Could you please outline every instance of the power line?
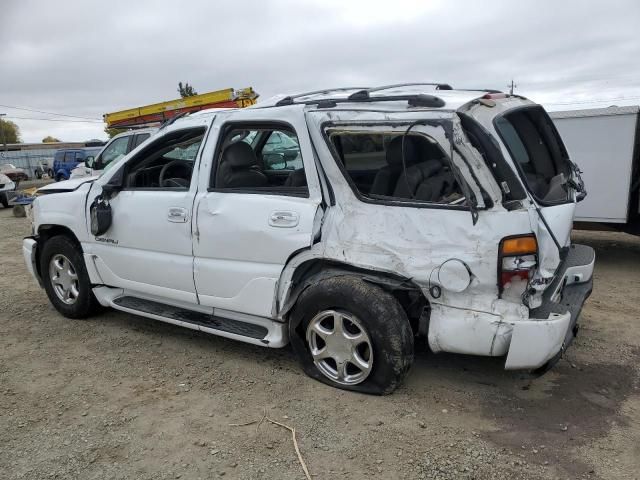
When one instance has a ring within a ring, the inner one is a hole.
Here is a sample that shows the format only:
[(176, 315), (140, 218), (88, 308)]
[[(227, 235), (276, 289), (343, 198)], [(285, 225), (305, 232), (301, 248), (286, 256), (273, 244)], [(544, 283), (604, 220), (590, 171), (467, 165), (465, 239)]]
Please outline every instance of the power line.
[(38, 110), (25, 107), (20, 107), (5, 105), (0, 105), (2, 107), (19, 110), (27, 111), (52, 115), (59, 116), (82, 119), (87, 120), (99, 120), (99, 119), (80, 116), (71, 115), (51, 112)]
[(41, 121), (61, 122), (74, 123), (103, 123), (102, 121), (94, 120), (71, 120), (61, 119), (39, 118), (28, 117), (10, 116), (7, 115), (3, 118), (14, 119), (28, 120)]

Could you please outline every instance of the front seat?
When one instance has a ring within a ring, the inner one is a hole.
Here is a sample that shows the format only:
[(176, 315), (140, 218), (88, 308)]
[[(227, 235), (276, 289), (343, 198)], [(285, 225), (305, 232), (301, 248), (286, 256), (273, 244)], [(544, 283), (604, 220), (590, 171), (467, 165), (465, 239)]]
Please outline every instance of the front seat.
[(216, 179), (215, 184), (216, 188), (264, 187), (268, 185), (268, 180), (266, 176), (260, 169), (258, 165), (258, 161), (254, 151), (250, 145), (242, 141), (238, 141), (227, 146), (223, 152), (221, 160), (216, 173)]
[[(393, 194), (399, 177), (403, 170), (402, 149), (402, 142), (403, 136), (399, 136), (392, 139), (387, 146), (386, 151), (386, 161), (388, 165), (379, 169), (375, 177), (371, 187), (370, 194), (389, 196)], [(418, 163), (420, 157), (416, 138), (406, 135), (404, 148), (406, 168)]]

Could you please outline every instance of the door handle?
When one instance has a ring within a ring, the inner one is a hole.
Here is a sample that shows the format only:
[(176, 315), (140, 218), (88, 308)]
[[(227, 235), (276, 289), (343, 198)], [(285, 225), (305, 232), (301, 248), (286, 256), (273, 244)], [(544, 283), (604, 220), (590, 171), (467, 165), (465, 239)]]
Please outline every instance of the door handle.
[(299, 222), (299, 215), (297, 212), (287, 211), (275, 211), (271, 213), (269, 220), (269, 225), (274, 227), (287, 228), (291, 228), (297, 226)]
[(168, 221), (176, 223), (183, 223), (187, 222), (188, 218), (188, 213), (185, 208), (177, 207), (170, 207), (168, 213)]

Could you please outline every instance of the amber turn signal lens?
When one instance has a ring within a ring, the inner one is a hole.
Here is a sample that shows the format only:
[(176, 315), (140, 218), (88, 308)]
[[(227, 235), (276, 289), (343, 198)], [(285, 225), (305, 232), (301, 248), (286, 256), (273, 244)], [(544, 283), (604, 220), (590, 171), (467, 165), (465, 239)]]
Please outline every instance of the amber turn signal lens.
[(501, 251), (502, 255), (512, 255), (535, 254), (537, 253), (537, 242), (535, 236), (531, 235), (524, 235), (526, 236), (514, 237), (502, 240), (501, 245)]

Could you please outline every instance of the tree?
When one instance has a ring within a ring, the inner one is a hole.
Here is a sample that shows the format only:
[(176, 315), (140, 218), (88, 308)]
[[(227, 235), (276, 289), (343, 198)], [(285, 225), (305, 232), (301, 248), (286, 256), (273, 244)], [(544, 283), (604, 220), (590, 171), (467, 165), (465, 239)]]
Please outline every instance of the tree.
[(5, 143), (9, 144), (14, 143), (20, 143), (21, 141), (19, 127), (14, 122), (0, 119), (0, 143)]
[(60, 140), (56, 138), (49, 135), (49, 136), (46, 137), (42, 139), (42, 143), (56, 143), (61, 142)]
[(108, 136), (109, 138), (113, 138), (114, 136), (126, 131), (126, 129), (122, 129), (105, 127), (104, 130), (104, 131)]
[(192, 96), (199, 95), (198, 94), (191, 85), (189, 85), (187, 81), (183, 86), (182, 82), (179, 82), (178, 87), (178, 91), (181, 97), (184, 98)]

